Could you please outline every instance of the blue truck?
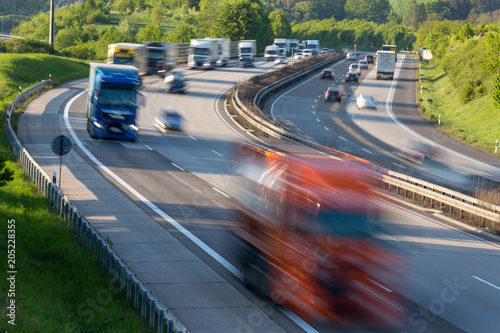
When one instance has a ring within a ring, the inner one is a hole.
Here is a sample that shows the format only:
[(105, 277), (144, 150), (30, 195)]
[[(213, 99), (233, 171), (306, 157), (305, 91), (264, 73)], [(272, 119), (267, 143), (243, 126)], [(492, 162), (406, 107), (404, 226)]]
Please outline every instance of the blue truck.
[(123, 65), (96, 63), (90, 62), (89, 85), (87, 99), (87, 130), (92, 138), (114, 139), (136, 141), (139, 129), (136, 124), (136, 117), (138, 106), (143, 104), (143, 95), (138, 92), (141, 85), (141, 81), (139, 77), (139, 69), (130, 65)]

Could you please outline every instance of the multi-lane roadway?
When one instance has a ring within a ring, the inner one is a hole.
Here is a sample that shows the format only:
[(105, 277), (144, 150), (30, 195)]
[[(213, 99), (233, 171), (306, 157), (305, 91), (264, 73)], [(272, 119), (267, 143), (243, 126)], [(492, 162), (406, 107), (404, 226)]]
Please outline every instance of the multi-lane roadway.
[[(192, 332), (255, 332), (344, 331), (339, 328), (323, 327), (304, 322), (286, 310), (276, 308), (244, 288), (240, 280), (239, 264), (235, 258), (233, 239), (227, 228), (233, 221), (232, 174), (229, 161), (232, 143), (237, 140), (258, 140), (232, 121), (225, 109), (224, 101), (233, 84), (276, 67), (273, 63), (258, 62), (255, 68), (228, 67), (211, 71), (188, 71), (188, 93), (184, 95), (165, 94), (165, 85), (159, 79), (147, 78), (142, 92), (148, 101), (139, 116), (140, 138), (135, 143), (99, 141), (92, 140), (86, 131), (84, 81), (69, 85), (63, 96), (54, 97), (46, 102), (60, 107), (53, 112), (39, 112), (36, 118), (27, 114), (20, 124), (23, 144), (36, 148), (41, 139), (67, 132), (79, 146), (78, 155), (100, 173), (158, 225), (214, 271), (207, 273), (200, 268), (198, 274), (214, 274), (207, 287), (204, 280), (184, 275), (197, 273), (195, 268), (187, 271), (178, 266), (180, 277), (163, 283), (149, 279), (153, 291), (164, 296), (163, 301)], [(407, 258), (413, 285), (404, 292), (410, 303), (407, 332), (494, 332), (499, 324), (500, 270), (496, 264), (500, 258), (500, 246), (497, 239), (477, 234), (471, 229), (459, 226), (432, 210), (421, 209), (390, 197), (381, 197), (381, 203), (389, 214), (376, 235)], [(374, 80), (373, 66), (363, 72), (359, 83), (344, 83), (341, 76), (347, 72), (348, 63), (344, 60), (334, 65), (336, 76), (334, 81), (319, 80), (318, 73), (274, 96), (264, 106), (274, 117), (317, 141), (401, 171), (412, 164), (393, 155), (393, 144), (402, 139), (395, 136), (410, 130), (432, 141), (439, 141), (415, 113), (415, 78), (416, 64), (413, 56), (398, 57), (396, 82)], [(154, 117), (159, 108), (170, 106), (180, 111), (185, 119), (184, 132), (159, 133), (154, 126)], [(380, 102), (378, 110), (358, 110), (350, 97), (361, 91), (374, 95)], [(343, 103), (323, 102), (323, 93), (330, 84), (340, 85), (343, 93)], [(154, 263), (144, 268), (149, 259), (147, 251), (143, 251), (141, 259), (131, 265), (144, 279), (155, 270)], [(100, 232), (115, 242), (115, 247), (127, 251), (115, 234), (102, 225)], [(474, 150), (470, 155), (467, 150), (460, 153), (472, 160), (479, 159), (483, 163), (490, 161)], [(437, 143), (453, 151), (459, 144), (447, 139)], [(41, 119), (44, 128), (29, 127), (28, 123)], [(45, 157), (38, 149), (37, 157), (42, 165)], [(162, 244), (149, 244), (161, 252)], [(96, 161), (106, 167), (95, 167)], [(139, 246), (148, 247), (147, 240)], [(162, 292), (165, 287), (170, 293)]]

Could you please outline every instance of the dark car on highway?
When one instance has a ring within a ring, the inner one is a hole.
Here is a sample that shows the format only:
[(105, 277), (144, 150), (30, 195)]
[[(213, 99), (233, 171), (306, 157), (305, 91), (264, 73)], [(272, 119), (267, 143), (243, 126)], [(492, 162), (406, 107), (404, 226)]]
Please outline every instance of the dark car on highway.
[(345, 82), (349, 82), (354, 81), (358, 82), (358, 73), (354, 71), (349, 71), (345, 77)]
[(340, 103), (341, 101), (341, 93), (339, 88), (334, 86), (335, 87), (329, 87), (325, 93), (325, 102), (330, 101), (335, 101)]
[(333, 70), (330, 68), (328, 68), (323, 70), (320, 76), (320, 80), (321, 79), (325, 78), (334, 79), (335, 74)]
[(374, 56), (375, 55), (369, 54), (365, 56), (365, 61), (366, 59), (367, 63), (372, 63), (373, 65), (374, 61)]

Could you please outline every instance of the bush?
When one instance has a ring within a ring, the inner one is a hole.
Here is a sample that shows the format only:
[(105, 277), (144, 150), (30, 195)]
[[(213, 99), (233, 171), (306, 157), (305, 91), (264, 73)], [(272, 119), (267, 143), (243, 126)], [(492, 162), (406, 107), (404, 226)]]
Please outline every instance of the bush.
[(6, 49), (5, 53), (34, 53), (51, 54), (53, 55), (58, 54), (48, 42), (41, 41), (33, 39), (13, 39), (8, 42), (4, 43)]

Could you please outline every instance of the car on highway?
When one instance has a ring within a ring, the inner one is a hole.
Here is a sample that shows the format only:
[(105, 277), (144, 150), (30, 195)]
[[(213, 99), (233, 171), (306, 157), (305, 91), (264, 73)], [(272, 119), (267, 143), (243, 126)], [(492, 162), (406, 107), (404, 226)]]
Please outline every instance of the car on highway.
[(170, 74), (166, 76), (164, 82), (168, 85), (167, 92), (172, 93), (177, 93), (184, 94), (186, 91), (187, 86), (185, 77), (182, 71), (178, 70), (173, 70)]
[(348, 54), (347, 52), (346, 58), (347, 60), (351, 60), (355, 61), (356, 59), (356, 54), (353, 52), (349, 52)]
[(354, 81), (358, 82), (358, 80), (359, 74), (357, 72), (353, 71), (349, 71), (346, 75), (345, 78), (345, 82), (350, 82)]
[(330, 68), (325, 68), (320, 75), (320, 79), (328, 78), (333, 80), (335, 75), (334, 70)]
[(361, 95), (357, 96), (356, 101), (357, 107), (360, 109), (365, 108), (369, 108), (376, 109), (378, 104), (377, 100), (372, 96), (370, 95), (359, 94)]
[(368, 64), (366, 60), (360, 60), (358, 63), (358, 64), (361, 68), (362, 69), (368, 69)]
[(284, 64), (288, 63), (288, 58), (285, 56), (279, 56), (279, 57), (275, 59), (274, 63), (277, 64)]
[(324, 100), (325, 102), (330, 101), (341, 102), (341, 93), (339, 87), (333, 86), (331, 87), (329, 87), (325, 93), (325, 96)]
[(173, 109), (169, 108), (161, 108), (157, 114), (155, 118), (155, 125), (160, 131), (164, 133), (168, 130), (172, 130), (181, 131), (183, 126), (183, 118), (179, 112)]
[(357, 72), (359, 76), (361, 73), (361, 66), (358, 64), (351, 64), (349, 67), (349, 72)]
[(311, 56), (313, 55), (313, 51), (310, 49), (305, 49), (302, 51), (302, 55), (305, 57)]
[(298, 52), (294, 54), (293, 59), (294, 60), (301, 60), (303, 59), (303, 55), (302, 52)]
[(374, 63), (375, 58), (373, 54), (367, 54), (365, 57), (365, 61), (367, 61), (367, 63), (375, 64)]

